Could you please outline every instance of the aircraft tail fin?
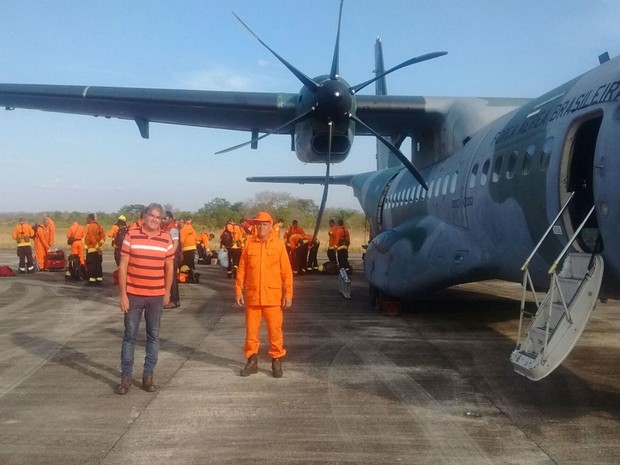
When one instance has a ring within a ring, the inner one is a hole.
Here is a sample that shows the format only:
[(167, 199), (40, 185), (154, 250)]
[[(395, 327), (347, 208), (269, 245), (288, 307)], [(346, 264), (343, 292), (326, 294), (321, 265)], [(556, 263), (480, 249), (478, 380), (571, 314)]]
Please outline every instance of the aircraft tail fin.
[[(385, 72), (384, 60), (383, 58), (382, 43), (380, 37), (377, 37), (375, 45), (375, 68), (374, 72), (376, 76), (381, 74)], [(375, 81), (375, 95), (388, 95), (387, 89), (386, 76), (384, 76)]]
[[(377, 169), (384, 169), (399, 161), (390, 152), (390, 151), (378, 138), (376, 142), (377, 158)], [(374, 70), (375, 76), (379, 75), (385, 72), (384, 60), (382, 46), (382, 42), (380, 37), (377, 37), (375, 44), (375, 68)], [(384, 76), (375, 81), (375, 95), (388, 95), (386, 76)], [(396, 160), (396, 162), (389, 160), (391, 159)]]

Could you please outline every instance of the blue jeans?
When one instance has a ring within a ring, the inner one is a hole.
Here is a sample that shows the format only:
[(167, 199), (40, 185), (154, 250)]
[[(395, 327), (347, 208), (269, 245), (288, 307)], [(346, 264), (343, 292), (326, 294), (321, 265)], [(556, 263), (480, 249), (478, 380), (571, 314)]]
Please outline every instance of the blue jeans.
[(124, 317), (124, 322), (125, 330), (121, 350), (121, 365), (122, 377), (132, 378), (133, 372), (135, 345), (143, 310), (145, 315), (146, 327), (146, 336), (145, 359), (143, 371), (143, 376), (152, 376), (153, 372), (158, 360), (160, 322), (163, 309), (163, 296), (140, 296), (128, 294), (129, 302), (129, 310)]

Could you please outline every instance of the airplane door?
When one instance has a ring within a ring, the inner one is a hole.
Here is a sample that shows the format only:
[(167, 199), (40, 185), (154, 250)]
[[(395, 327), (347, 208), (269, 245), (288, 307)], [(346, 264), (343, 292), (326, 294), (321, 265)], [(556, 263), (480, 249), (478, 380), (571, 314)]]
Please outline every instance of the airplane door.
[[(569, 205), (567, 212), (564, 217), (567, 234), (572, 235), (583, 221), (594, 204), (596, 196), (595, 189), (596, 184), (594, 163), (598, 136), (602, 120), (602, 114), (598, 113), (575, 121), (568, 131), (562, 161), (561, 178), (566, 179), (566, 191), (560, 194), (566, 198), (571, 192), (575, 192), (574, 198)], [(582, 233), (574, 244), (580, 251), (589, 252), (594, 250), (598, 229), (598, 223), (596, 213), (587, 220)]]

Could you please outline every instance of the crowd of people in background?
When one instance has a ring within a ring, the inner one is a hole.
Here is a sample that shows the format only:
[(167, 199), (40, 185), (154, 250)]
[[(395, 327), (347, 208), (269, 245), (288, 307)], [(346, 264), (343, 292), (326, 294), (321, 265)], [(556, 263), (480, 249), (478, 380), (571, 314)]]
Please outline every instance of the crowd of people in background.
[[(128, 223), (126, 216), (121, 213), (106, 235), (95, 214), (88, 214), (85, 226), (75, 220), (66, 232), (67, 242), (70, 249), (66, 274), (68, 278), (74, 275), (86, 280), (90, 286), (103, 283), (102, 254), (106, 239), (110, 239), (115, 262), (118, 268), (124, 238), (129, 230), (143, 225), (143, 214), (134, 223)], [(327, 256), (328, 262), (319, 265), (317, 256), (320, 245), (319, 238), (307, 233), (297, 220), (293, 220), (288, 228), (284, 228), (284, 221), (277, 218), (269, 234), (284, 243), (295, 276), (322, 271), (335, 275), (340, 268), (351, 271), (348, 259), (348, 251), (351, 236), (342, 219), (329, 221)], [(192, 218), (186, 217), (176, 220), (172, 212), (166, 210), (160, 229), (169, 233), (173, 239), (175, 251), (175, 268), (178, 272), (172, 293), (170, 308), (180, 307), (177, 281), (194, 283), (199, 281), (199, 275), (196, 271), (196, 262), (207, 264), (218, 263), (218, 253), (210, 248), (216, 235), (203, 228), (199, 232), (194, 228)], [(29, 273), (49, 269), (50, 251), (62, 249), (56, 245), (56, 226), (48, 214), (32, 226), (21, 217), (12, 232), (12, 238), (17, 242), (18, 268), (19, 273)], [(234, 279), (237, 273), (239, 261), (247, 240), (256, 233), (251, 220), (243, 218), (236, 222), (230, 218), (219, 235), (219, 247), (226, 250), (227, 259), (226, 274), (229, 279)]]

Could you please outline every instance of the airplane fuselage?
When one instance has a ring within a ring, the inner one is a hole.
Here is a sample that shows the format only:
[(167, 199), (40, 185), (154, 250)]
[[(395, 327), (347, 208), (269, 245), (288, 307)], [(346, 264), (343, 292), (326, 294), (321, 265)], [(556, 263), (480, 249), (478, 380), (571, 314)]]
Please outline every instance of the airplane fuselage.
[[(598, 231), (602, 240), (605, 271), (602, 295), (620, 296), (620, 186), (617, 179), (620, 174), (620, 158), (617, 153), (620, 146), (620, 59), (610, 61), (505, 115), (479, 130), (464, 142), (464, 146), (445, 159), (420, 170), (430, 187), (426, 193), (406, 169), (393, 168), (356, 176), (351, 184), (370, 222), (373, 238), (365, 255), (365, 274), (371, 285), (395, 297), (408, 297), (426, 289), (491, 278), (522, 281), (521, 266), (558, 213), (571, 192), (576, 192), (573, 201), (531, 262), (530, 271), (537, 286), (549, 286), (548, 269), (594, 204), (595, 213), (586, 224), (584, 231)], [(587, 250), (592, 247), (582, 233), (573, 246), (578, 250)]]

